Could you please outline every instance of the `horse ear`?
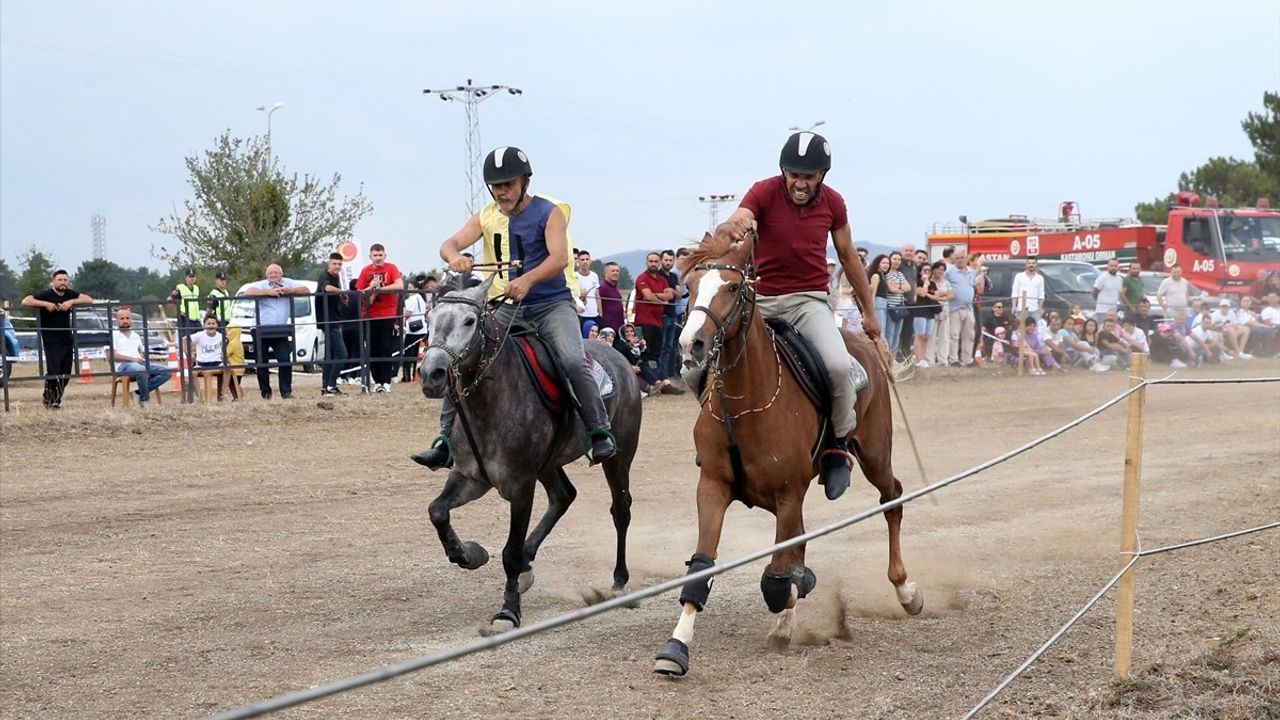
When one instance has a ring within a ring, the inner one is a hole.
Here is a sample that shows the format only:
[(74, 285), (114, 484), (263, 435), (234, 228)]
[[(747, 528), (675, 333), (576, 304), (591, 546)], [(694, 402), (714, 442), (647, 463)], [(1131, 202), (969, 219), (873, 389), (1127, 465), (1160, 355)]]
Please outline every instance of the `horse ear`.
[(495, 280), (497, 273), (489, 273), (487, 278), (476, 287), (480, 298), (482, 299), (488, 296), (489, 291)]
[(702, 242), (705, 244), (710, 242), (714, 238), (710, 232), (704, 232), (704, 237)]

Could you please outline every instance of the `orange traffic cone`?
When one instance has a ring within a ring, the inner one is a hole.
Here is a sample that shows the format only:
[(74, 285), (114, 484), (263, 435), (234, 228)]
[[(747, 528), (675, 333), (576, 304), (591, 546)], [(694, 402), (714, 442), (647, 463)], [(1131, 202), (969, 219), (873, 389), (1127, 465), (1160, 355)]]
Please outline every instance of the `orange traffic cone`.
[(83, 354), (79, 370), (77, 382), (86, 384), (91, 382), (92, 367), (89, 358)]
[(170, 342), (168, 346), (168, 351), (167, 366), (174, 381), (173, 388), (174, 392), (182, 392), (182, 373), (179, 364), (179, 360), (176, 343)]

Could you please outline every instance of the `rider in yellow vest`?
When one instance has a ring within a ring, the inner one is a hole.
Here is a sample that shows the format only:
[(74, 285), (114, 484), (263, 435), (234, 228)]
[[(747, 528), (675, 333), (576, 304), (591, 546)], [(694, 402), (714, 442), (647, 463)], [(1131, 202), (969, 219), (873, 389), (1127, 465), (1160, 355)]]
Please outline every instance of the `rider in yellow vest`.
[(177, 285), (167, 300), (176, 304), (177, 311), (178, 327), (184, 337), (188, 332), (195, 332), (201, 327), (204, 310), (204, 306), (199, 287), (196, 283), (196, 272), (194, 268), (188, 268), (185, 273), (184, 282)]
[[(518, 304), (499, 304), (494, 312), (499, 326), (509, 325), (514, 315), (535, 329), (559, 361), (580, 404), (579, 410), (590, 439), (590, 459), (593, 465), (617, 453), (606, 409), (588, 364), (574, 304), (576, 277), (568, 248), (568, 206), (562, 202), (527, 192), (532, 172), (528, 158), (520, 149), (508, 146), (496, 149), (486, 157), (483, 174), (493, 200), (442, 245), (440, 255), (454, 272), (464, 276), (472, 271), (472, 262), (460, 252), (482, 237), (485, 263), (520, 261), (521, 266), (499, 274), (489, 292), (490, 299), (506, 298)], [(448, 443), (456, 411), (446, 395), (441, 414), (441, 433), (433, 442), (432, 447), (411, 456), (414, 461), (433, 469), (452, 466), (452, 455)]]

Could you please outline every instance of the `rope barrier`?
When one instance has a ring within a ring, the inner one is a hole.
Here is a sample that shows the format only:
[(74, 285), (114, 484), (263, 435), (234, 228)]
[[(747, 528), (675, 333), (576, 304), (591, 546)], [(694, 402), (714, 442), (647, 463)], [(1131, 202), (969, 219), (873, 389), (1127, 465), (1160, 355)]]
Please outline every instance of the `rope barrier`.
[[(813, 530), (703, 570), (666, 581), (493, 636), (472, 641), (431, 655), (414, 658), (378, 669), (310, 688), (284, 694), (212, 716), (207, 720), (237, 720), (259, 716), (393, 678), (480, 652), (490, 650), (526, 637), (586, 619), (682, 587), (687, 583), (714, 577), (773, 554), (827, 535), (900, 506), (1003, 463), (1075, 428), (1124, 400), (1147, 385), (1168, 382), (1163, 379), (1143, 382), (1126, 390), (1074, 420), (983, 463), (882, 504)], [(1123, 575), (1123, 570), (1072, 620), (1072, 624)], [(1140, 552), (1125, 566), (1126, 570), (1142, 556)], [(1051, 640), (1055, 641), (1071, 625), (1067, 625)], [(1151, 552), (1164, 552), (1178, 548), (1171, 546)], [(1015, 675), (989, 696), (994, 697)], [(1226, 534), (1232, 538), (1248, 531)]]
[(1144, 557), (1229, 539), (1280, 527), (1280, 521), (1263, 525), (1149, 550), (1139, 550), (1082, 608), (1030, 656), (968, 712), (960, 720), (969, 720), (990, 703), (997, 695), (1022, 674), (1054, 644), (1106, 594), (1138, 561)]

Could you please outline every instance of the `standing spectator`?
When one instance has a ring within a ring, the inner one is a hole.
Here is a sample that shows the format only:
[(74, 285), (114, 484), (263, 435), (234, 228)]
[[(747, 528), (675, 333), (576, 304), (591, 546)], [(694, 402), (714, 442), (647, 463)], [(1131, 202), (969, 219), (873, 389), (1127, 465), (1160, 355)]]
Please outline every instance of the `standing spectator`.
[(646, 256), (646, 271), (635, 281), (636, 305), (634, 310), (636, 330), (645, 347), (643, 360), (657, 379), (663, 379), (660, 361), (664, 333), (663, 326), (663, 317), (665, 305), (674, 299), (674, 291), (669, 284), (669, 277), (661, 270), (661, 254), (653, 251)]
[(1128, 272), (1122, 279), (1122, 289), (1120, 297), (1123, 308), (1124, 317), (1128, 318), (1136, 316), (1139, 304), (1145, 299), (1145, 290), (1140, 276), (1141, 266), (1139, 262), (1133, 261), (1128, 264)]
[(920, 264), (917, 282), (916, 301), (912, 307), (913, 341), (914, 350), (913, 355), (917, 358), (916, 367), (929, 368), (928, 351), (932, 335), (931, 327), (941, 308), (932, 279), (932, 268), (927, 264)]
[(621, 292), (618, 286), (620, 275), (620, 266), (615, 262), (607, 262), (604, 267), (604, 276), (598, 289), (601, 316), (604, 326), (619, 332), (625, 321), (625, 312)]
[[(876, 299), (877, 313), (883, 329), (884, 337), (892, 359), (897, 360), (902, 324), (910, 312), (905, 299), (912, 283), (908, 281), (901, 271), (902, 254), (894, 250), (886, 259), (882, 257), (876, 265), (877, 271), (870, 279), (872, 294)], [(879, 312), (883, 305), (883, 313)]]
[(1176, 263), (1171, 269), (1171, 275), (1162, 280), (1157, 291), (1157, 300), (1160, 304), (1166, 317), (1172, 314), (1178, 309), (1186, 310), (1189, 306), (1189, 302), (1192, 292), (1190, 283), (1183, 277), (1181, 265)]
[[(370, 246), (370, 264), (363, 268), (357, 280), (357, 289), (363, 292), (363, 301), (368, 321), (367, 333), (373, 389), (375, 393), (390, 393), (391, 381), (396, 371), (397, 360), (393, 355), (395, 348), (393, 343), (395, 327), (398, 320), (399, 293), (395, 292), (404, 288), (403, 276), (394, 264), (386, 262), (386, 250), (382, 244), (376, 243)], [(459, 273), (465, 278), (472, 274), (469, 269)]]
[(206, 308), (207, 312), (214, 315), (219, 327), (225, 327), (230, 317), (231, 307), (231, 296), (227, 289), (227, 283), (228, 277), (225, 272), (218, 271), (215, 275), (215, 288), (207, 295)]
[(865, 270), (869, 268), (868, 261), (868, 253), (867, 249), (863, 247), (860, 247), (856, 250), (859, 261)]
[(988, 276), (988, 272), (984, 265), (985, 258), (982, 253), (976, 252), (968, 255), (968, 263), (974, 273), (975, 281), (975, 292), (973, 309), (974, 321), (974, 348), (980, 348), (981, 327), (980, 322), (984, 297), (991, 292), (991, 282)]
[(978, 279), (963, 253), (953, 253), (954, 264), (944, 272), (944, 276), (951, 286), (953, 293), (948, 312), (949, 338), (947, 345), (947, 363), (953, 367), (972, 366), (974, 357), (974, 336), (975, 328), (973, 303)]
[(271, 399), (270, 372), (267, 358), (271, 356), (278, 369), (280, 393), (282, 399), (292, 399), (293, 327), (291, 313), (291, 296), (310, 294), (307, 287), (291, 279), (285, 278), (281, 267), (274, 263), (266, 267), (266, 279), (251, 284), (245, 288), (245, 295), (255, 298), (257, 322), (253, 330), (257, 379), (262, 399)]
[(1106, 270), (1095, 281), (1091, 292), (1096, 301), (1095, 310), (1095, 318), (1100, 323), (1104, 321), (1108, 310), (1118, 310), (1120, 302), (1120, 296), (1123, 286), (1123, 279), (1118, 275), (1119, 263), (1115, 257), (1108, 260)]
[(428, 276), (420, 274), (414, 278), (413, 286), (414, 291), (405, 295), (403, 316), (404, 340), (402, 351), (402, 382), (413, 382), (413, 369), (417, 363), (419, 348), (425, 346), (428, 334), (427, 316), (431, 308), (426, 292)]
[(66, 270), (57, 268), (52, 275), (50, 288), (24, 297), (21, 302), (23, 307), (36, 308), (40, 341), (45, 363), (44, 371), (46, 376), (43, 395), (43, 406), (47, 409), (59, 409), (66, 386), (69, 382), (73, 364), (72, 353), (74, 345), (72, 330), (72, 311), (75, 306), (92, 303), (94, 298), (69, 288), (70, 278)]
[(579, 300), (582, 308), (579, 317), (580, 322), (584, 329), (588, 321), (600, 322), (600, 298), (599, 294), (600, 280), (597, 274), (590, 269), (591, 263), (591, 255), (589, 251), (579, 250), (576, 259), (576, 268)]
[(1254, 298), (1257, 303), (1261, 304), (1268, 290), (1267, 286), (1270, 275), (1267, 270), (1264, 268), (1258, 270), (1255, 282), (1251, 284), (1248, 295)]
[(947, 347), (949, 339), (949, 303), (954, 294), (950, 284), (944, 276), (947, 265), (946, 261), (940, 260), (932, 264), (929, 291), (938, 303), (939, 308), (936, 314), (926, 352), (926, 359), (931, 366), (947, 366)]
[(929, 266), (931, 269), (931, 264), (928, 260), (928, 253), (923, 249), (919, 249), (915, 251), (915, 263), (917, 267), (922, 267)]
[(334, 251), (329, 257), (326, 267), (319, 276), (317, 287), (320, 294), (316, 301), (317, 316), (325, 341), (325, 356), (322, 368), (322, 396), (332, 396), (344, 394), (337, 388), (338, 378), (348, 356), (347, 348), (344, 337), (344, 325), (341, 323), (344, 291), (340, 277), (343, 263), (343, 255)]
[(826, 263), (828, 278), (828, 305), (833, 312), (836, 310), (839, 304), (842, 271), (837, 260), (828, 256)]
[(672, 300), (663, 309), (663, 342), (660, 357), (661, 375), (666, 378), (679, 377), (680, 354), (678, 344), (679, 326), (676, 302), (687, 291), (680, 285), (679, 272), (674, 268), (675, 254), (673, 250), (663, 250), (660, 259), (662, 271), (667, 277), (669, 286), (673, 294)]
[(363, 366), (361, 351), (364, 346), (362, 341), (363, 325), (361, 321), (363, 314), (362, 294), (356, 289), (357, 279), (350, 279), (347, 290), (340, 299), (339, 318), (341, 322), (341, 332), (348, 359), (346, 363), (339, 365), (339, 374), (334, 384), (363, 385), (360, 371)]
[(196, 283), (197, 274), (195, 268), (187, 268), (184, 275), (184, 281), (176, 285), (167, 300), (174, 304), (177, 318), (178, 336), (183, 337), (200, 329), (204, 312), (204, 300), (201, 296), (199, 287)]
[(1020, 319), (1023, 308), (1023, 298), (1025, 294), (1025, 308), (1028, 318), (1032, 318), (1039, 322), (1041, 314), (1041, 310), (1045, 297), (1045, 284), (1044, 277), (1038, 273), (1038, 259), (1033, 257), (1026, 260), (1025, 272), (1016, 274), (1013, 280), (1011, 294), (1012, 316)]
[[(902, 246), (899, 270), (909, 286), (903, 294), (904, 305), (911, 306), (915, 304), (919, 280), (919, 265), (915, 262), (916, 250), (913, 242), (905, 242)], [(904, 357), (910, 354), (914, 345), (914, 323), (911, 315), (903, 319), (899, 332), (899, 340), (894, 352)]]
[[(137, 391), (140, 403), (150, 402), (150, 394), (166, 382), (171, 377), (168, 369), (159, 364), (149, 364), (147, 351), (142, 338), (132, 332), (132, 312), (126, 308), (119, 308), (116, 313), (116, 329), (113, 333), (112, 342), (112, 359), (117, 374), (134, 376), (138, 386)], [(216, 320), (212, 325), (215, 335), (217, 332)], [(222, 357), (219, 351), (219, 362)]]

